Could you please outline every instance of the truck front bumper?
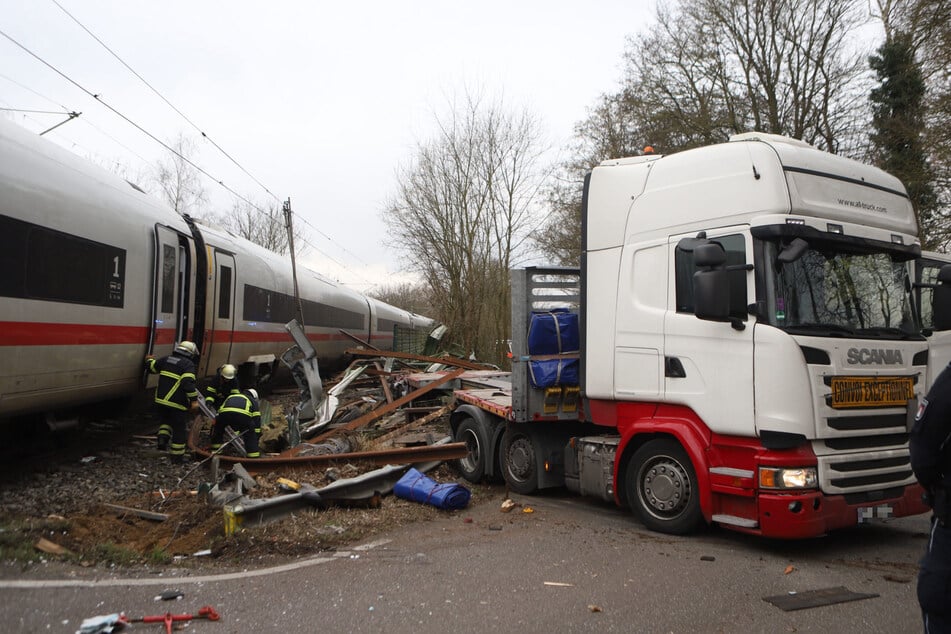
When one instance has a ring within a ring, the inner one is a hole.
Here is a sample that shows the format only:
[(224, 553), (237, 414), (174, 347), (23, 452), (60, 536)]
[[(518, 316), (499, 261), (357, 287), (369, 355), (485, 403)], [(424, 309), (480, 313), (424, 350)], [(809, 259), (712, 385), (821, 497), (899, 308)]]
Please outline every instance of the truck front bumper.
[(817, 491), (778, 494), (760, 492), (757, 498), (759, 514), (759, 524), (757, 528), (746, 529), (735, 527), (730, 528), (774, 538), (798, 539), (819, 536), (836, 529), (849, 527), (862, 523), (881, 522), (891, 518), (902, 517), (924, 513), (930, 511), (922, 500), (923, 490), (918, 484), (905, 486), (901, 496), (850, 504), (843, 495), (827, 496)]

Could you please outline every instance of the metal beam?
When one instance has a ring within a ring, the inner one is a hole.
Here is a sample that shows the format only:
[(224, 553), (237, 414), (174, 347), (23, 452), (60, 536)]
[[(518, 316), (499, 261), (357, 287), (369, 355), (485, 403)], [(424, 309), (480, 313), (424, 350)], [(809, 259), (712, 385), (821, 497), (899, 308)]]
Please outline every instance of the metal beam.
[[(364, 461), (379, 465), (411, 463), (433, 461), (439, 462), (463, 458), (468, 452), (465, 442), (410, 447), (340, 454), (330, 454), (311, 456), (289, 456), (285, 455), (252, 459), (218, 454), (218, 459), (223, 464), (232, 464), (240, 462), (248, 472), (255, 473), (278, 470), (282, 468), (299, 468), (309, 466), (325, 465), (337, 462), (356, 461)], [(193, 447), (192, 451), (197, 455), (207, 459), (212, 454), (206, 449)]]

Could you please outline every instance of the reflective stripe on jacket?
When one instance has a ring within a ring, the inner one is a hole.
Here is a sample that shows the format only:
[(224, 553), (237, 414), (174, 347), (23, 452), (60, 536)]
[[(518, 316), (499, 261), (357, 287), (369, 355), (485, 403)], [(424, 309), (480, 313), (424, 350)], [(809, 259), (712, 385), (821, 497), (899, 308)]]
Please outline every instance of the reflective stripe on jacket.
[(258, 403), (252, 398), (246, 394), (241, 392), (232, 392), (224, 401), (218, 411), (219, 416), (228, 413), (240, 415), (249, 418), (249, 427), (258, 432), (260, 431), (260, 413)]
[(198, 397), (198, 392), (195, 371), (195, 364), (187, 358), (173, 354), (159, 359), (148, 359), (147, 364), (148, 371), (153, 374), (159, 374), (159, 381), (155, 393), (155, 402), (174, 409), (187, 410), (190, 402)]

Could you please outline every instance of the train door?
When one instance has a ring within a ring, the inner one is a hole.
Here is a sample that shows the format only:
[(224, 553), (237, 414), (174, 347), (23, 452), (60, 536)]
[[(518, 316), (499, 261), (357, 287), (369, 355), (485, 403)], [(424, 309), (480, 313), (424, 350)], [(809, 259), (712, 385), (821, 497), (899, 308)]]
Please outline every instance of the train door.
[(152, 319), (150, 333), (149, 351), (154, 354), (167, 354), (176, 342), (186, 337), (188, 324), (187, 305), (187, 293), (188, 253), (178, 232), (157, 224), (155, 230), (154, 284), (153, 288)]
[(205, 370), (208, 375), (221, 365), (230, 361), (235, 314), (236, 278), (235, 260), (233, 255), (222, 251), (214, 250), (214, 281), (209, 336), (205, 344), (206, 348), (203, 355), (206, 365)]

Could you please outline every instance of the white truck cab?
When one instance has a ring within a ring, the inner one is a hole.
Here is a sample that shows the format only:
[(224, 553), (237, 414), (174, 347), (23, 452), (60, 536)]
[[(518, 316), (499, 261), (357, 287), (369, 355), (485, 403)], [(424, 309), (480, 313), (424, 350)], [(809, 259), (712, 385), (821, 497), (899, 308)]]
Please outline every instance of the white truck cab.
[[(629, 418), (630, 403), (676, 406), (691, 432), (675, 434), (707, 474), (729, 474), (756, 487), (759, 449), (813, 453), (816, 465), (802, 483), (870, 507), (889, 497), (914, 506), (916, 496), (905, 492), (916, 484), (907, 459), (907, 421), (928, 382), (928, 345), (914, 312), (908, 263), (920, 255), (915, 217), (904, 187), (896, 178), (874, 167), (820, 151), (793, 139), (757, 133), (734, 136), (728, 143), (666, 156), (606, 161), (593, 170), (588, 185), (583, 276), (587, 283), (582, 305), (585, 348), (582, 383), (592, 420)], [(714, 494), (709, 512), (712, 520), (758, 531), (780, 513), (763, 513), (764, 496), (718, 504)], [(831, 518), (805, 512), (791, 519), (830, 527), (854, 521), (854, 517)], [(733, 439), (757, 440), (755, 448)]]
[[(871, 520), (926, 512), (909, 460), (907, 431), (935, 370), (915, 302), (914, 264), (922, 255), (912, 206), (901, 181), (880, 169), (821, 151), (794, 139), (753, 132), (732, 137), (729, 142), (664, 156), (652, 155), (604, 161), (586, 178), (582, 214), (584, 248), (580, 273), (538, 268), (513, 271), (513, 364), (511, 397), (503, 389), (459, 390), (452, 422), (455, 435), (472, 447), (462, 473), (474, 479), (499, 472), (520, 494), (557, 484), (630, 507), (649, 529), (684, 534), (702, 521), (769, 537), (802, 538)], [(531, 323), (558, 301), (578, 315), (579, 347), (531, 348)], [(951, 317), (951, 285), (934, 284), (935, 333), (946, 330)], [(581, 370), (539, 383), (533, 369), (546, 363), (566, 368), (576, 358)]]

